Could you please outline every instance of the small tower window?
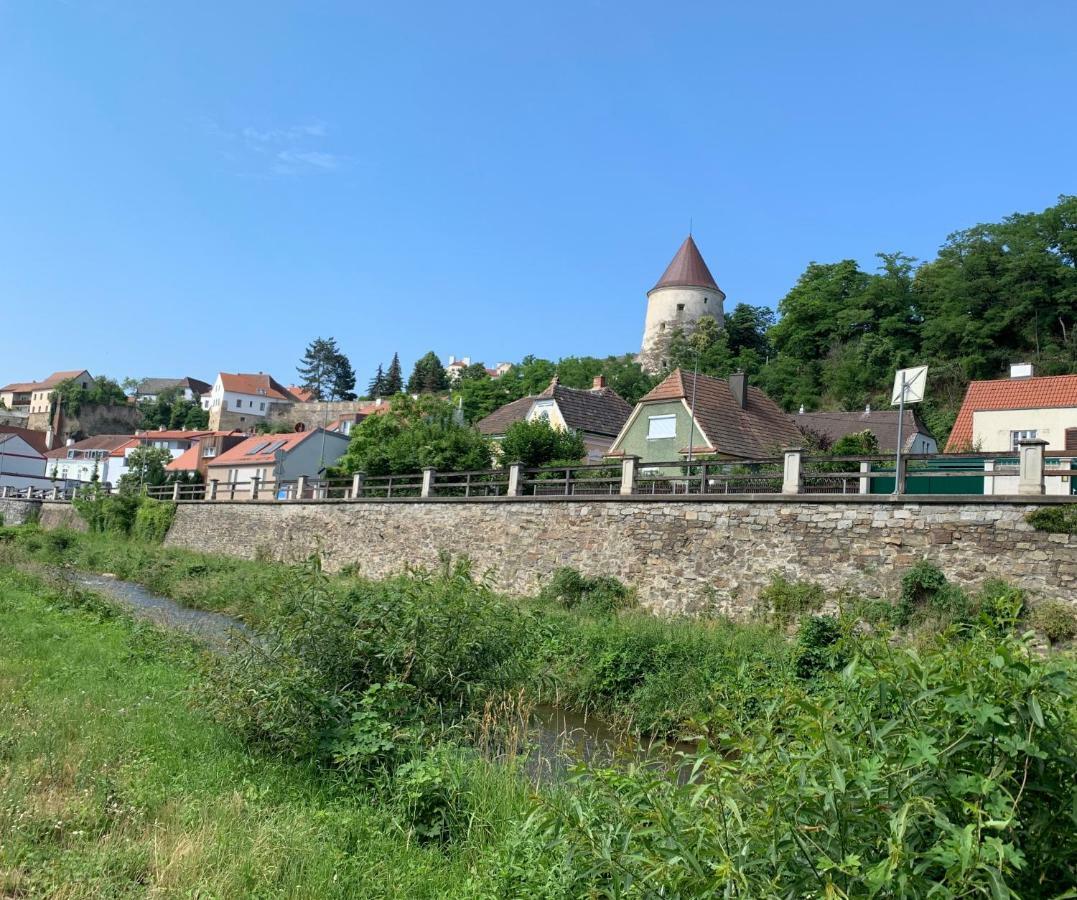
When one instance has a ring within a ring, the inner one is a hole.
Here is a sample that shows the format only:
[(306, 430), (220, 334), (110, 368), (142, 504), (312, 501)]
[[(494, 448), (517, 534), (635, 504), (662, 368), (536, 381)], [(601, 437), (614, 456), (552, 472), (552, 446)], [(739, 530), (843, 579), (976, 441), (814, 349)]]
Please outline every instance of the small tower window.
[(707, 304), (708, 300), (708, 298), (706, 297), (704, 297), (703, 301), (705, 305)]
[(680, 304), (677, 304), (677, 311), (680, 312), (684, 311), (686, 305), (682, 303), (678, 303)]

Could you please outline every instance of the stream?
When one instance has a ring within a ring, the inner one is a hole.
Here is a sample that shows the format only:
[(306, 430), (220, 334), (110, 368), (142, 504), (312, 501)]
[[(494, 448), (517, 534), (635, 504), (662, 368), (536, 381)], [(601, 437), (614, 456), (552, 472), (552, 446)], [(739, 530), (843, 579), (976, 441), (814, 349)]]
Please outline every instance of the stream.
[[(601, 766), (615, 764), (638, 763), (677, 772), (682, 781), (688, 764), (673, 755), (678, 751), (690, 754), (695, 751), (694, 745), (657, 742), (649, 744), (629, 739), (594, 716), (586, 716), (554, 706), (542, 705), (535, 708), (527, 728), (528, 742), (526, 769), (534, 781), (558, 781), (578, 762)], [(167, 597), (155, 594), (139, 584), (122, 580), (110, 574), (98, 575), (80, 572), (71, 577), (74, 582), (110, 598), (136, 618), (147, 620), (160, 627), (184, 633), (200, 640), (217, 652), (228, 652), (235, 643), (256, 637), (255, 632), (237, 619), (221, 614), (187, 607)]]

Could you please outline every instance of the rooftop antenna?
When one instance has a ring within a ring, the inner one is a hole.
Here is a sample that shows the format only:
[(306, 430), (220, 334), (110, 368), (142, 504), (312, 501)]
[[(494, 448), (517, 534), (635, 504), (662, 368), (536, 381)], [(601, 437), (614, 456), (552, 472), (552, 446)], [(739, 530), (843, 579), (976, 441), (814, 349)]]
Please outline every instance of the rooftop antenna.
[(689, 236), (692, 236), (693, 232), (693, 219), (694, 218), (690, 217)]

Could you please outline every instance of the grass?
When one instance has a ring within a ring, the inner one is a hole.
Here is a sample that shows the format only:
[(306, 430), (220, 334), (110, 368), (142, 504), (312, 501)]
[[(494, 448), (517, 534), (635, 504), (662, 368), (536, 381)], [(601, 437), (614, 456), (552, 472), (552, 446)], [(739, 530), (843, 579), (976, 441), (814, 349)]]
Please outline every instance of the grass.
[(7, 571), (0, 575), (0, 631), (5, 637), (0, 669), (0, 896), (95, 897), (459, 897), (485, 894), (473, 846), (451, 853), (416, 846), (390, 813), (357, 799), (334, 774), (249, 753), (235, 736), (191, 707), (188, 692), (200, 677), (195, 653), (143, 626), (75, 608), (33, 579)]

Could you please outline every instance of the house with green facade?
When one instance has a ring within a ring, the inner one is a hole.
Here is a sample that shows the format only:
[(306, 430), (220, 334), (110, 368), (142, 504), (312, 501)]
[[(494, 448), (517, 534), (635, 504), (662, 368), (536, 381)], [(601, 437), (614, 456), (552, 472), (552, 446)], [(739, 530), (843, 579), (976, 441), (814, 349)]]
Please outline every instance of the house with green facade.
[(639, 457), (642, 464), (679, 461), (688, 458), (715, 458), (733, 461), (775, 457), (786, 447), (801, 445), (803, 438), (793, 419), (760, 389), (748, 385), (744, 373), (738, 373), (724, 379), (690, 373), (677, 369), (639, 401), (611, 447), (610, 455), (631, 455)]

